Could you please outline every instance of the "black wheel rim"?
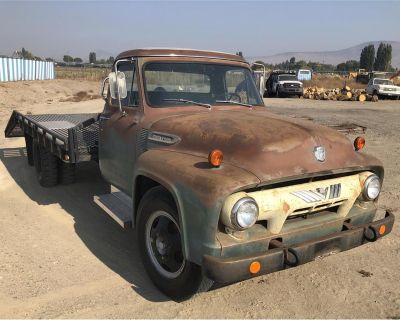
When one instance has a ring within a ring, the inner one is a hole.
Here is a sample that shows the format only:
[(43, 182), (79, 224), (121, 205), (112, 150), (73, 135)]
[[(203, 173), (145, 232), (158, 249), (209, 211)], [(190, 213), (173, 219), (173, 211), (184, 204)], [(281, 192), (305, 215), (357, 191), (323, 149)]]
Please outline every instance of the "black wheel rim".
[(164, 211), (155, 211), (149, 218), (146, 224), (146, 246), (147, 252), (156, 270), (165, 277), (172, 279), (178, 277), (182, 272), (185, 265), (185, 260), (183, 254), (181, 242), (181, 234), (179, 226), (173, 217), (168, 213)]

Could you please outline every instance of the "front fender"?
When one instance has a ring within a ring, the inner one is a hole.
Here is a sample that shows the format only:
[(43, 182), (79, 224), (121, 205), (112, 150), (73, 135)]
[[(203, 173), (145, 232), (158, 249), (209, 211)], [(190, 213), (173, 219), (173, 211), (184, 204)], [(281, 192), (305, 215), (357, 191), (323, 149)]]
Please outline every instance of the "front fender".
[(185, 258), (200, 265), (204, 254), (215, 255), (220, 255), (220, 245), (216, 238), (216, 234), (221, 208), (226, 197), (234, 192), (246, 188), (255, 186), (260, 183), (259, 179), (252, 174), (240, 168), (224, 163), (218, 168), (212, 168), (205, 158), (167, 150), (154, 149), (141, 154), (136, 163), (134, 174), (134, 181), (140, 176), (145, 176), (158, 182), (171, 192), (176, 202), (183, 235), (183, 243)]

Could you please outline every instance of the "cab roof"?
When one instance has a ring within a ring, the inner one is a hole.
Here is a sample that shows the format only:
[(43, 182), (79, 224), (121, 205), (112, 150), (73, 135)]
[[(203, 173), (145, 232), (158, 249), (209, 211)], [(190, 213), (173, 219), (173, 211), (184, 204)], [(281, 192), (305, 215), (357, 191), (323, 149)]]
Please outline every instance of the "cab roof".
[(121, 53), (117, 56), (116, 60), (124, 58), (137, 57), (175, 57), (173, 56), (182, 57), (201, 57), (213, 59), (219, 59), (243, 62), (247, 63), (245, 59), (238, 55), (220, 52), (191, 49), (171, 48), (144, 48), (142, 49), (136, 49), (125, 51)]

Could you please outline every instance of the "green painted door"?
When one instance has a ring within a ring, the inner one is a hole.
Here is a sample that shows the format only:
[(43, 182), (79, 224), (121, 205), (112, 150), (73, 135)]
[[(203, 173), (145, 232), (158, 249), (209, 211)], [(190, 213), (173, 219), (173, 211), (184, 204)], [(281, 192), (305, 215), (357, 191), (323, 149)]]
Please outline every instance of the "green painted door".
[(127, 97), (121, 100), (122, 109), (126, 114), (121, 113), (117, 99), (111, 99), (111, 103), (107, 103), (103, 112), (100, 117), (99, 161), (101, 173), (106, 180), (129, 195), (131, 196), (133, 171), (135, 160), (136, 140), (137, 132), (140, 116), (136, 66), (136, 61), (118, 64), (118, 70), (125, 73), (127, 88)]

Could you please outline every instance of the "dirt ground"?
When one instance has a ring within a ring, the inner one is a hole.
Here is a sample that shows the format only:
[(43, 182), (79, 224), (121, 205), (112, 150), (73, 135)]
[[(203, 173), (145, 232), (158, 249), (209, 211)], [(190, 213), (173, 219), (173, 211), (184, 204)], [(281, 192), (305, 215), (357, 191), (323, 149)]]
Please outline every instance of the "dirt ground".
[[(182, 303), (175, 303), (157, 291), (146, 275), (141, 264), (132, 231), (124, 231), (92, 202), (93, 195), (104, 193), (106, 186), (95, 164), (86, 164), (79, 167), (77, 184), (46, 189), (38, 186), (33, 168), (28, 166), (24, 151), (24, 139), (5, 139), (2, 134), (0, 141), (0, 317), (7, 318), (189, 318), (290, 318), (400, 318), (400, 233), (398, 220), (390, 235), (375, 243), (365, 245), (349, 251), (329, 256), (298, 267), (213, 290)], [(341, 102), (292, 99), (266, 99), (266, 104), (273, 112), (298, 117), (306, 117), (325, 124), (356, 123), (367, 127), (365, 151), (378, 157), (385, 163), (386, 173), (380, 204), (380, 214), (386, 208), (391, 208), (400, 220), (400, 101), (382, 101), (375, 103)], [(100, 84), (96, 82), (57, 81), (0, 84), (0, 126), (3, 131), (13, 109), (35, 113), (100, 112), (103, 104), (100, 99), (77, 102), (59, 102), (82, 91), (97, 94)]]

